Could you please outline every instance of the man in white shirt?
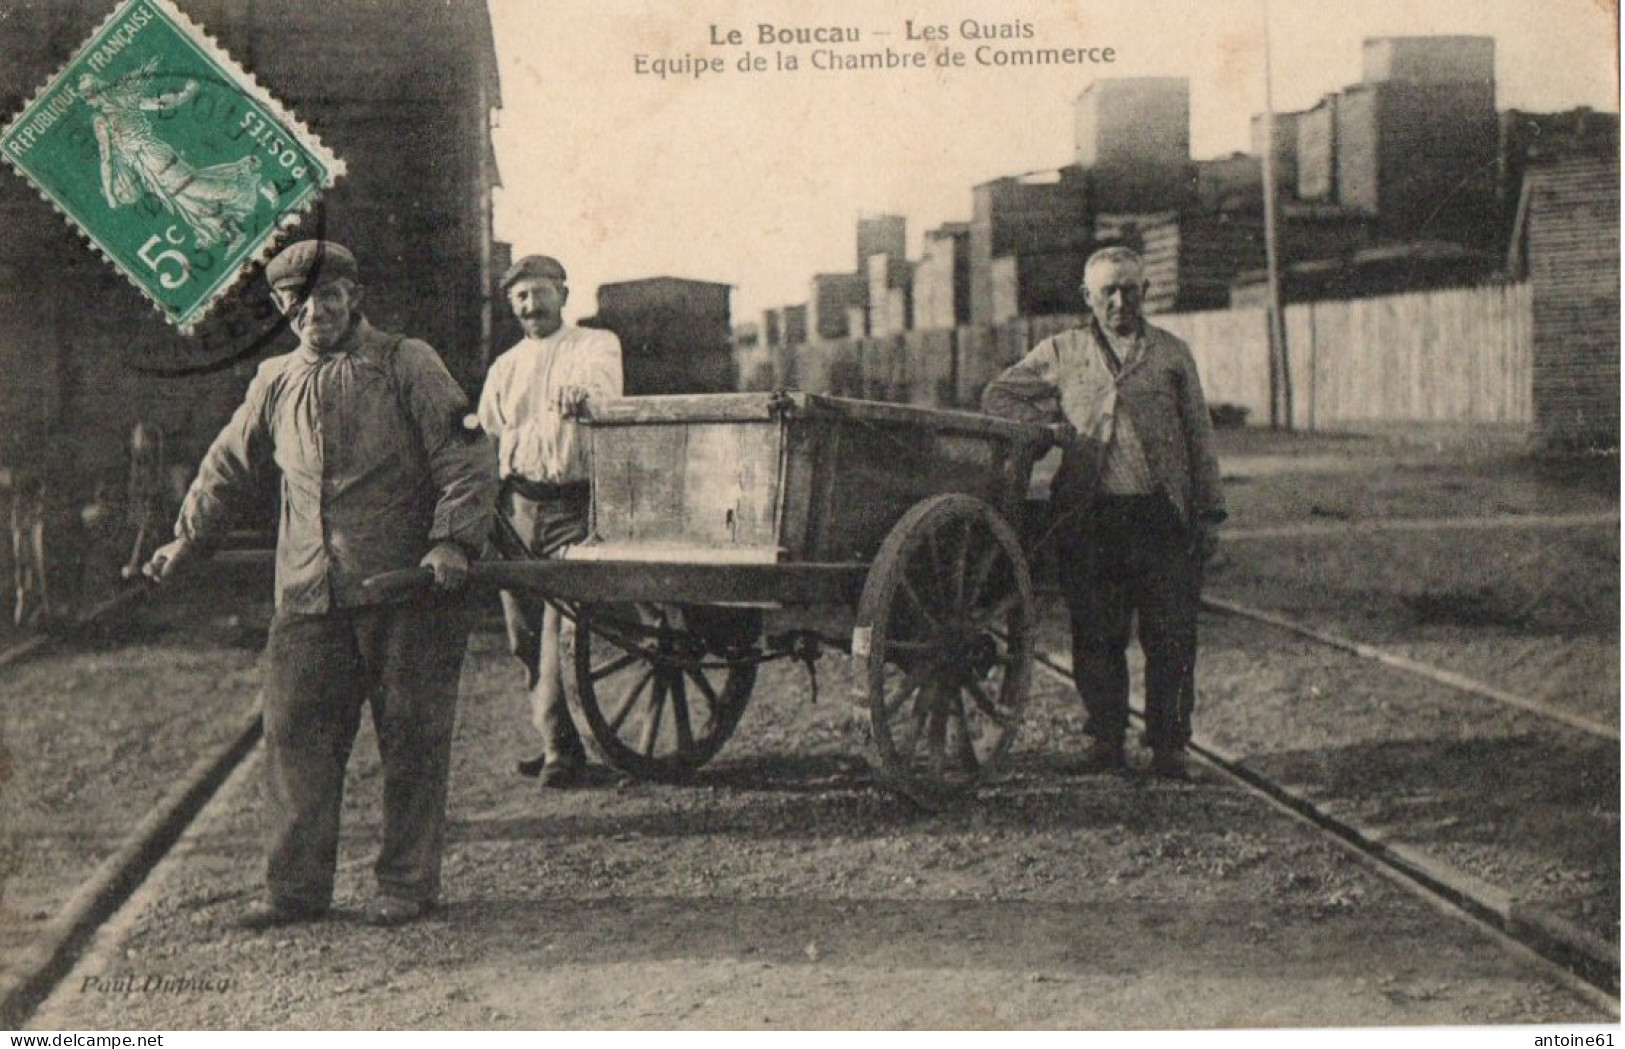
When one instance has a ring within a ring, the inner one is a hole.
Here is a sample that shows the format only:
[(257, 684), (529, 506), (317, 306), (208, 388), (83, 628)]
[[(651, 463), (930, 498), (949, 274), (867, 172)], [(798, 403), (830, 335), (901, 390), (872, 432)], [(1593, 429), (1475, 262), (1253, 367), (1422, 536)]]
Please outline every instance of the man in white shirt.
[[(495, 359), (488, 373), (478, 411), (479, 424), (497, 441), (502, 486), (498, 509), (524, 550), (509, 551), (510, 556), (555, 557), (587, 536), (590, 481), (589, 448), (577, 420), (588, 400), (620, 396), (623, 386), (621, 346), (614, 333), (563, 324), (562, 311), (568, 297), (565, 269), (555, 258), (533, 255), (519, 259), (503, 277), (502, 288), (527, 337)], [(585, 752), (568, 710), (560, 648), (561, 616), (556, 606), (523, 594), (502, 593), (511, 651), (525, 664), (530, 677), (532, 722), (544, 740), (541, 754), (518, 762), (521, 775), (539, 776), (544, 787), (567, 787), (579, 781), (585, 765)]]

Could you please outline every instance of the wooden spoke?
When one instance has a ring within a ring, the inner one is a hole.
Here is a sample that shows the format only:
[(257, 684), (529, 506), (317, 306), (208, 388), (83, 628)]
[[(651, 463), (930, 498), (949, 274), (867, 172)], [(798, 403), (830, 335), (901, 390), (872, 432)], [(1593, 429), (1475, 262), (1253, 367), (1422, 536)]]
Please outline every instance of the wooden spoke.
[(997, 706), (983, 688), (981, 682), (973, 680), (967, 680), (962, 685), (963, 690), (970, 693), (974, 704), (979, 711), (997, 725), (1004, 727), (1008, 721), (1008, 716), (998, 710)]
[(689, 678), (694, 681), (710, 706), (714, 709), (720, 705), (718, 694), (700, 669), (690, 667), (685, 669)]
[(969, 520), (965, 521), (961, 542), (958, 546), (955, 558), (949, 570), (953, 583), (953, 606), (956, 613), (965, 607), (965, 576), (973, 532), (973, 523)]
[(625, 654), (593, 670), (590, 678), (595, 682), (639, 662), (639, 657), (632, 654)]
[(978, 610), (971, 620), (973, 625), (980, 629), (984, 629), (1005, 616), (1009, 612), (1025, 603), (1025, 596), (1020, 591), (1012, 591), (1004, 596), (993, 606), (985, 610)]
[(931, 708), (929, 698), (930, 682), (926, 681), (919, 690), (912, 713), (912, 730), (906, 738), (907, 742), (903, 755), (906, 761), (910, 761), (916, 748), (926, 731)]
[(919, 692), (928, 681), (931, 669), (928, 665), (916, 668), (908, 674), (894, 700), (888, 698), (884, 704), (883, 713), (887, 722), (892, 721), (905, 703)]
[(963, 700), (963, 696), (956, 690), (950, 710), (954, 717), (954, 723), (959, 727), (956, 759), (968, 770), (975, 770), (980, 764), (975, 748), (975, 738)]
[(629, 714), (633, 709), (657, 671), (651, 665), (644, 672), (633, 687), (629, 689), (620, 705), (608, 721), (612, 731), (618, 732)]
[(927, 604), (923, 601), (906, 575), (902, 575), (899, 582), (899, 591), (908, 597), (923, 620), (933, 630), (940, 629), (940, 623)]
[(989, 574), (1004, 552), (995, 544), (979, 559), (971, 574), (969, 584), (966, 588), (967, 602), (973, 608), (977, 603)]
[(927, 743), (927, 765), (934, 777), (940, 777), (945, 773), (946, 763), (946, 741), (948, 721), (940, 685), (932, 690), (932, 702), (928, 704), (926, 729)]
[(673, 722), (676, 733), (679, 753), (693, 748), (694, 740), (686, 694), (685, 673), (679, 672), (672, 676), (670, 692)]
[(652, 757), (657, 741), (668, 688), (667, 676), (665, 670), (657, 671), (652, 699), (645, 718), (638, 748), (645, 757)]
[(706, 678), (703, 671), (696, 668), (686, 668), (687, 677), (694, 682), (705, 701), (705, 716), (699, 727), (700, 735), (705, 736), (713, 731), (721, 716), (723, 705), (714, 688)]

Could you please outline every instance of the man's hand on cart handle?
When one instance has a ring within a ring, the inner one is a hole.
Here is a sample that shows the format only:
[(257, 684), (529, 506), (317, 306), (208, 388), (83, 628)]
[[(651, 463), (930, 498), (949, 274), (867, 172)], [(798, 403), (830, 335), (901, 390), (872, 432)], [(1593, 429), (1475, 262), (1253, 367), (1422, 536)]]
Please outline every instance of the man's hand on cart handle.
[(466, 582), (469, 571), (469, 559), (464, 550), (455, 543), (441, 542), (432, 548), (420, 562), (420, 567), (432, 570), (435, 586), (444, 591), (453, 591), (461, 588)]
[(141, 568), (141, 576), (154, 583), (162, 583), (166, 581), (187, 562), (196, 559), (199, 555), (196, 547), (184, 538), (178, 538), (158, 548)]
[(363, 589), (374, 595), (377, 600), (395, 600), (423, 591), (434, 585), (433, 569), (421, 564), (413, 568), (392, 570), (369, 577), (362, 582)]

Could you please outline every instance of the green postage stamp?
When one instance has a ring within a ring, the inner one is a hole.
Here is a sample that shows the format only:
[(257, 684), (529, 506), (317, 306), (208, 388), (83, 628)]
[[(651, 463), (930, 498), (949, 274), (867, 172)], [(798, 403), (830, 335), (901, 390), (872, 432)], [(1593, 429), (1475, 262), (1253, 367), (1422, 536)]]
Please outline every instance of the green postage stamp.
[(253, 262), (261, 262), (275, 248), (278, 235), (344, 173), (343, 163), (201, 30), (166, 0), (125, 0), (0, 135), (0, 152), (183, 332), (189, 332)]

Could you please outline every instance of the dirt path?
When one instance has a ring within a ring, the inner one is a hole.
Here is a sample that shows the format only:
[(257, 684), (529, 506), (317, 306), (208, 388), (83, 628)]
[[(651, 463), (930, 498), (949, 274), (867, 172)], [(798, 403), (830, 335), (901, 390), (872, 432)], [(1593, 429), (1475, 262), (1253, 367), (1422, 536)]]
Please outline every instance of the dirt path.
[[(1075, 704), (1057, 688), (1040, 687), (1035, 732), (1022, 743), (1015, 780), (959, 812), (924, 817), (868, 782), (845, 710), (835, 703), (808, 704), (798, 675), (771, 667), (730, 751), (693, 787), (616, 782), (544, 797), (506, 770), (517, 732), (513, 676), (493, 634), (478, 636), (459, 729), (446, 912), (427, 924), (386, 933), (359, 925), (376, 831), (377, 770), (364, 739), (351, 775), (337, 915), (313, 927), (249, 936), (228, 928), (257, 882), (258, 776), (243, 775), (37, 1016), (31, 1026), (151, 1028), (1038, 1028), (1410, 1025), (1607, 1021), (1609, 1009), (1476, 928), (1444, 915), (1252, 796), (1205, 776), (1190, 786), (1067, 776), (1059, 756), (1077, 747)], [(151, 976), (193, 977), (223, 989), (164, 994), (103, 991)], [(827, 695), (839, 695), (843, 661), (826, 656)]]

